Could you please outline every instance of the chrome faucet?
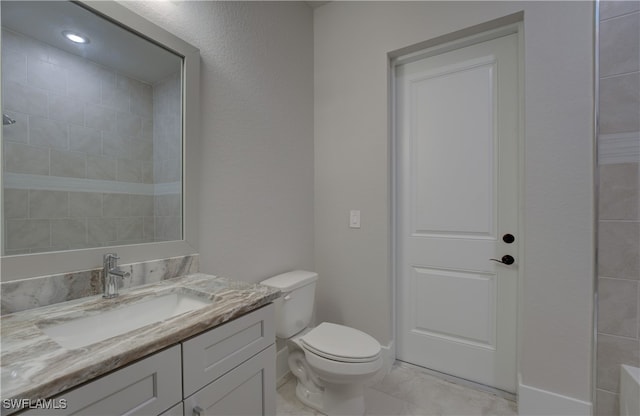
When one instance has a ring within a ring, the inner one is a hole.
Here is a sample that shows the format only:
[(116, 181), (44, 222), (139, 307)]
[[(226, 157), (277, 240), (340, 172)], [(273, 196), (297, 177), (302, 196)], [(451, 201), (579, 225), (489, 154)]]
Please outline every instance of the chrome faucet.
[(108, 253), (103, 256), (103, 298), (107, 299), (117, 297), (119, 293), (118, 292), (119, 284), (117, 278), (123, 279), (131, 274), (122, 270), (118, 267), (117, 262), (119, 258), (116, 253)]

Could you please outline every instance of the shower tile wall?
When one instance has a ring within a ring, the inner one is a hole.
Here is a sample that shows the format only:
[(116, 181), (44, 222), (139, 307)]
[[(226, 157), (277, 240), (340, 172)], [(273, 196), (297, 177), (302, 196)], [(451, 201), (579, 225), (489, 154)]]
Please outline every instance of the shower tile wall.
[(596, 415), (619, 415), (618, 401), (620, 365), (625, 364), (640, 367), (640, 179), (640, 1), (601, 1), (600, 6), (600, 85), (598, 155), (599, 163), (599, 216), (598, 267), (599, 280), (598, 303), (599, 312), (598, 317)]
[[(15, 120), (15, 124), (3, 127), (4, 171), (9, 173), (64, 177), (68, 181), (87, 179), (112, 181), (131, 184), (156, 184), (170, 178), (180, 182), (181, 166), (169, 163), (167, 153), (176, 151), (172, 157), (181, 163), (180, 121), (169, 118), (163, 124), (167, 129), (163, 136), (154, 123), (154, 115), (178, 107), (176, 118), (180, 115), (180, 95), (178, 74), (153, 86), (130, 78), (113, 70), (7, 30), (2, 29), (2, 60), (3, 112)], [(127, 244), (181, 238), (181, 213), (180, 194), (156, 196), (152, 194), (76, 192), (36, 189), (5, 189), (4, 197), (5, 223), (5, 249), (7, 255), (121, 244)], [(169, 134), (176, 143), (168, 150)], [(154, 217), (157, 210), (162, 211), (161, 218)]]
[[(153, 175), (155, 183), (175, 183), (181, 181), (182, 173), (182, 143), (175, 137), (181, 137), (182, 126), (181, 116), (180, 74), (176, 73), (153, 85)], [(165, 194), (155, 196), (155, 237), (156, 241), (180, 239), (181, 235), (182, 211), (181, 194), (170, 190)]]

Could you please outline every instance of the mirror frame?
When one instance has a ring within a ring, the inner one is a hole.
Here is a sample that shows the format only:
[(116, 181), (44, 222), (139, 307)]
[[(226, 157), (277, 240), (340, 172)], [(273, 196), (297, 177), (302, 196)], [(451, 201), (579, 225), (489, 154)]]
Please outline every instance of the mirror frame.
[[(5, 282), (39, 276), (58, 274), (101, 268), (103, 253), (117, 252), (121, 259), (120, 263), (125, 264), (172, 257), (197, 254), (198, 230), (197, 224), (198, 218), (197, 198), (198, 194), (198, 163), (200, 142), (200, 108), (199, 101), (200, 55), (198, 49), (169, 32), (142, 17), (124, 6), (113, 1), (76, 0), (72, 2), (158, 45), (183, 57), (182, 78), (183, 107), (182, 168), (182, 240), (72, 250), (8, 256), (0, 256), (0, 281)], [(0, 242), (0, 253), (3, 253), (4, 235)], [(0, 210), (3, 210), (2, 192), (0, 192)], [(2, 151), (0, 146), (0, 168), (2, 165)], [(2, 169), (0, 169), (0, 184), (2, 181)], [(0, 141), (2, 136), (0, 129)]]

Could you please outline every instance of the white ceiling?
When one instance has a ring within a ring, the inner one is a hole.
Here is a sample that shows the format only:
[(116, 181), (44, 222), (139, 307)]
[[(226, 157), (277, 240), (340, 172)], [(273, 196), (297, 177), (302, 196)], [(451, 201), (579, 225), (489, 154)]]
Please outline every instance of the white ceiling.
[[(165, 78), (180, 68), (182, 58), (77, 5), (66, 1), (7, 1), (0, 1), (2, 20), (2, 26), (65, 51), (106, 66), (139, 80), (152, 83)], [(62, 30), (76, 31), (90, 38), (90, 43), (83, 45), (74, 44), (62, 36)]]
[(313, 0), (309, 1), (305, 1), (310, 7), (314, 9), (319, 7), (330, 2), (331, 1), (322, 1)]

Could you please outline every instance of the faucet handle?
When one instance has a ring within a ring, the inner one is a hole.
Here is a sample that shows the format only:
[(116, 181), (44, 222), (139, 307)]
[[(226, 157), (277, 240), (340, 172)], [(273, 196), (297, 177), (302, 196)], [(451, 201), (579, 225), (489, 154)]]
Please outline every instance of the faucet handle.
[(103, 264), (106, 274), (106, 271), (117, 267), (117, 261), (119, 258), (116, 253), (107, 253), (103, 255)]

